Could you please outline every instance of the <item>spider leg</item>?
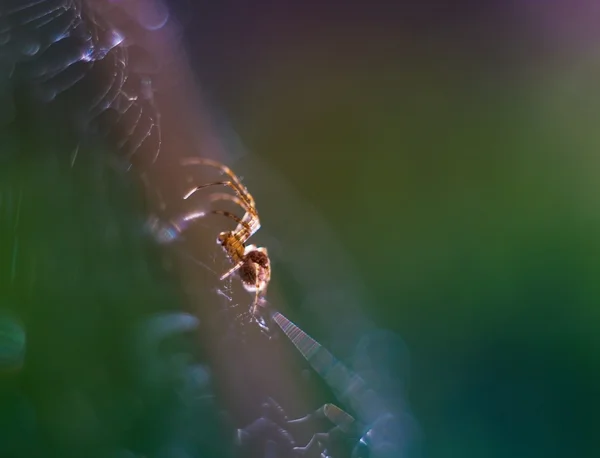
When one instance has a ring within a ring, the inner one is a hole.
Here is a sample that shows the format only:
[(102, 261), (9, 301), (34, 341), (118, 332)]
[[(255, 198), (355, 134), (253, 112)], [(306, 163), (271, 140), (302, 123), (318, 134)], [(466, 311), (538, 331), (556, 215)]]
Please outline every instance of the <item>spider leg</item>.
[(177, 218), (166, 222), (160, 221), (157, 217), (153, 216), (147, 222), (146, 227), (159, 243), (170, 243), (179, 239), (182, 233), (188, 229), (190, 225), (198, 219), (206, 216), (206, 212), (200, 211), (197, 211), (188, 213)]
[(220, 278), (221, 281), (225, 280), (228, 277), (234, 273), (240, 268), (241, 268), (244, 262), (243, 260), (242, 260), (235, 265), (229, 270), (223, 274)]
[(256, 317), (258, 309), (259, 296), (259, 292), (258, 287), (259, 287), (259, 283), (257, 280), (256, 285), (256, 289), (254, 301), (252, 307), (252, 315)]
[(254, 199), (241, 182), (239, 178), (233, 173), (233, 171), (223, 164), (213, 160), (206, 158), (183, 158), (180, 163), (185, 166), (186, 165), (206, 165), (220, 169), (223, 172), (229, 177), (238, 189), (238, 190), (243, 197), (241, 197), (245, 200), (253, 207), (255, 206)]
[(248, 203), (236, 196), (230, 194), (222, 193), (214, 193), (209, 196), (209, 200), (212, 202), (219, 200), (228, 200), (233, 202), (241, 207), (251, 216), (257, 219), (254, 209), (249, 206)]
[(212, 186), (222, 185), (228, 187), (233, 190), (236, 194), (244, 203), (243, 207), (254, 208), (253, 201), (249, 201), (246, 197), (248, 197), (243, 193), (230, 181), (218, 181), (198, 186), (192, 189), (186, 193), (183, 197), (184, 200), (186, 200), (199, 190)]
[(171, 223), (176, 230), (180, 233), (182, 233), (194, 222), (198, 219), (202, 218), (206, 216), (206, 212), (202, 211), (192, 211), (177, 218), (171, 221)]
[[(239, 226), (242, 226), (244, 235), (240, 237), (240, 242), (244, 243), (256, 231), (248, 222), (240, 218), (236, 215), (230, 212), (223, 210), (212, 210), (211, 213), (225, 216), (237, 222)], [(243, 232), (241, 231), (235, 231), (238, 232)]]
[[(228, 200), (233, 202), (243, 208), (247, 212), (241, 220), (247, 223), (250, 229), (250, 236), (260, 229), (260, 221), (255, 209), (248, 207), (246, 203), (237, 197), (230, 194), (222, 193), (216, 193), (209, 196), (211, 202), (219, 200)], [(236, 227), (236, 232), (241, 231), (241, 226)]]
[(246, 187), (242, 184), (240, 179), (233, 172), (233, 171), (223, 164), (213, 160), (206, 158), (185, 158), (181, 160), (181, 165), (206, 165), (214, 167), (219, 169), (227, 175), (235, 183), (238, 188), (247, 192)]

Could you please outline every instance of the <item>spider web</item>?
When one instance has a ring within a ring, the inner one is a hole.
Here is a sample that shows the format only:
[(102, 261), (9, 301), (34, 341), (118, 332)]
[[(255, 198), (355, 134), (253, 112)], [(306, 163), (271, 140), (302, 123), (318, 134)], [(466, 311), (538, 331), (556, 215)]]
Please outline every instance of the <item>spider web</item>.
[(134, 157), (142, 151), (153, 161), (158, 157), (161, 145), (160, 114), (155, 104), (153, 84), (149, 65), (140, 63), (150, 56), (135, 42), (136, 30), (143, 27), (124, 9), (132, 2), (124, 1), (117, 4), (107, 0), (4, 0), (0, 6), (0, 68), (3, 82), (24, 87), (36, 102), (50, 103), (61, 100), (68, 105), (76, 128), (83, 135), (95, 134), (107, 140), (129, 166)]

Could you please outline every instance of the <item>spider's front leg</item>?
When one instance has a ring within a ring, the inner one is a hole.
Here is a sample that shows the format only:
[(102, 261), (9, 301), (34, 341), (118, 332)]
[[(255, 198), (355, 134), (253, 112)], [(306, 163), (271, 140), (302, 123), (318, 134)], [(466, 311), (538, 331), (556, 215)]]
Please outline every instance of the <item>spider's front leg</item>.
[[(255, 204), (253, 198), (241, 181), (233, 172), (233, 171), (223, 164), (207, 158), (189, 157), (191, 158), (185, 158), (181, 160), (181, 164), (185, 166), (190, 165), (206, 165), (217, 168), (223, 173), (227, 175), (231, 180), (230, 182), (220, 182), (206, 185), (196, 188), (196, 190), (200, 189), (204, 187), (219, 184), (228, 186), (235, 191), (238, 196), (247, 203), (249, 207), (254, 208)], [(194, 189), (188, 193), (188, 197), (196, 191)]]
[(238, 233), (245, 229), (247, 230), (246, 240), (251, 237), (259, 230), (261, 226), (259, 218), (255, 208), (251, 207), (244, 201), (238, 197), (230, 194), (222, 193), (214, 193), (209, 196), (210, 202), (215, 202), (221, 200), (228, 200), (240, 206), (245, 212), (244, 216), (241, 219), (242, 223), (238, 224), (238, 226), (234, 231)]

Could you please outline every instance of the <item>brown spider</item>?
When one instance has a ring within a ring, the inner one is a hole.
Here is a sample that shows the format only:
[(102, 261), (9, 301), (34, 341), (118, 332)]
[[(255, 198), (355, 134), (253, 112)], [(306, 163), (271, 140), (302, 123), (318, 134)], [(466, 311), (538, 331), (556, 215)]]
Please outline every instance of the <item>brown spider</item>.
[(222, 246), (234, 266), (220, 277), (222, 281), (237, 272), (245, 289), (255, 294), (252, 310), (253, 317), (257, 317), (258, 306), (264, 304), (264, 297), (271, 275), (270, 262), (266, 248), (246, 244), (247, 240), (260, 228), (260, 222), (253, 197), (243, 185), (237, 176), (227, 167), (219, 162), (204, 158), (186, 158), (181, 161), (182, 165), (205, 165), (218, 168), (231, 179), (227, 181), (218, 181), (198, 186), (189, 191), (183, 198), (187, 199), (197, 191), (207, 187), (221, 185), (231, 188), (237, 194), (215, 193), (210, 196), (211, 203), (218, 200), (228, 200), (234, 202), (245, 210), (245, 215), (241, 218), (225, 210), (212, 210), (211, 213), (223, 215), (239, 223), (234, 231), (221, 232), (217, 239), (217, 243)]

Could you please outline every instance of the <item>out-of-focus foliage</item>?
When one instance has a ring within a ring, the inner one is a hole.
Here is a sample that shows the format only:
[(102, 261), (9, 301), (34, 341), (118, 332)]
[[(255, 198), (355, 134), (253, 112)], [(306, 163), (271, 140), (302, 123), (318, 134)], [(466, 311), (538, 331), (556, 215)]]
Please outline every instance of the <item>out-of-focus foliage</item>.
[[(73, 169), (60, 149), (54, 148), (52, 137), (40, 146), (35, 138), (22, 138), (20, 159), (5, 163), (11, 174), (4, 173), (0, 186), (4, 211), (9, 206), (19, 211), (4, 212), (0, 224), (2, 247), (18, 245), (14, 256), (2, 258), (3, 315), (1, 341), (3, 370), (0, 374), (2, 441), (0, 452), (3, 456), (114, 456), (131, 450), (151, 456), (166, 456), (203, 450), (215, 457), (229, 452), (221, 444), (219, 412), (212, 402), (211, 380), (195, 341), (199, 320), (180, 312), (183, 306), (175, 280), (162, 267), (161, 257), (141, 231), (143, 218), (137, 192), (123, 173), (107, 166), (99, 152), (84, 151)], [(34, 160), (25, 155), (28, 146), (37, 150)]]

